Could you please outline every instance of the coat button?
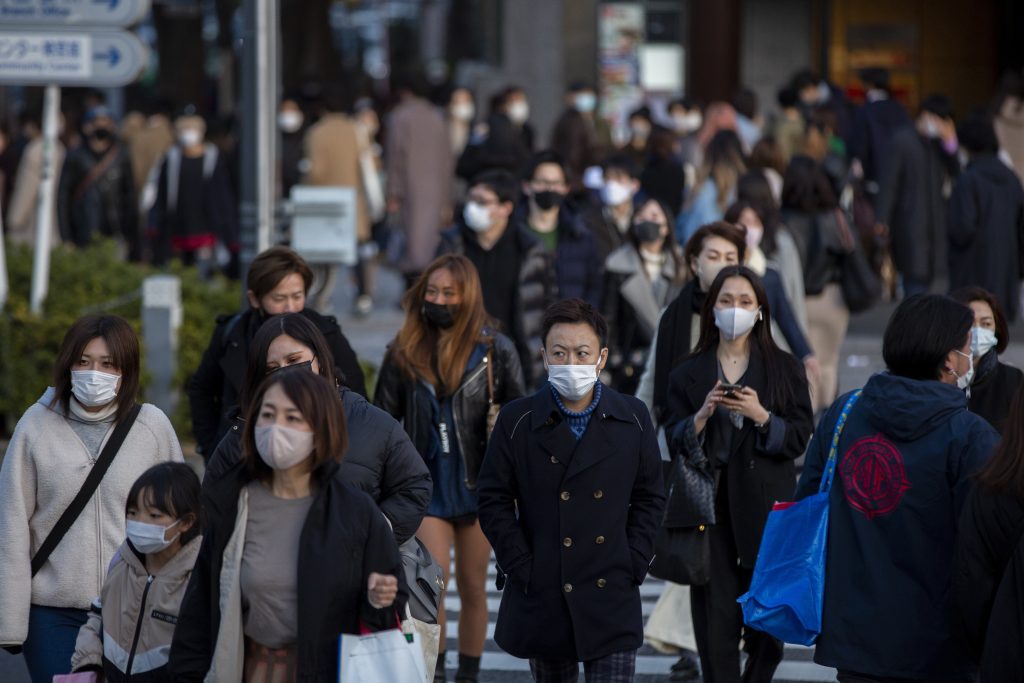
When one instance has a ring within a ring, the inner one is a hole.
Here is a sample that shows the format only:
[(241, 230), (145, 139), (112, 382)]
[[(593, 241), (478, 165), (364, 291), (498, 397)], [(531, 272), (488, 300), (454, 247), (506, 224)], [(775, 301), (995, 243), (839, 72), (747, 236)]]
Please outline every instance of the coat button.
[(597, 536), (595, 540), (596, 544), (603, 544), (605, 541), (605, 537), (603, 536)]
[(603, 588), (607, 585), (606, 579), (602, 578), (597, 580), (596, 584), (598, 588)]
[(551, 456), (550, 458), (550, 462), (553, 464), (557, 464), (559, 462), (557, 458), (555, 456)]
[(607, 413), (602, 413), (601, 417), (603, 418), (601, 419), (607, 419)]
[(565, 583), (563, 587), (563, 591), (566, 593), (571, 593), (573, 589), (573, 585), (569, 583)]
[(571, 496), (569, 492), (567, 491), (562, 491), (560, 495), (561, 500), (564, 501), (569, 501)]
[(754, 469), (755, 467), (755, 462), (754, 460), (750, 460), (748, 465), (748, 469)]
[(563, 546), (567, 548), (571, 547), (573, 543), (572, 539), (570, 537), (566, 537), (563, 541)]
[(550, 417), (546, 419), (544, 423), (546, 426), (550, 426), (554, 424), (554, 419)]
[(595, 491), (594, 490), (593, 497), (596, 499), (602, 499), (604, 494), (603, 495), (603, 490), (599, 489)]

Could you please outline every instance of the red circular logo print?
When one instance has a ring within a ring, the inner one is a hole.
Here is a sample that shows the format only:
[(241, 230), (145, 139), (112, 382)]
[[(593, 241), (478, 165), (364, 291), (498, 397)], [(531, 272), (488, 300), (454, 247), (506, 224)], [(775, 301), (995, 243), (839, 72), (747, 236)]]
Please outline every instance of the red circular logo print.
[(905, 493), (911, 486), (906, 476), (902, 453), (880, 434), (869, 437), (865, 437), (854, 443), (846, 453), (839, 465), (839, 471), (843, 482), (847, 500), (852, 508), (860, 512), (868, 519), (889, 514), (895, 510)]

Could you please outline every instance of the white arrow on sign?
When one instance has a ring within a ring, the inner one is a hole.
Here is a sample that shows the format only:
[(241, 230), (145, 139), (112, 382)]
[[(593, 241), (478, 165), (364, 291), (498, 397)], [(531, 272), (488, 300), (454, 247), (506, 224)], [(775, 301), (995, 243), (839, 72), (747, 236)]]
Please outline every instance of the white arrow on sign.
[(95, 30), (37, 32), (0, 30), (0, 84), (88, 86), (118, 87), (132, 83), (148, 64), (149, 50), (134, 34), (125, 31)]
[(31, 25), (37, 27), (66, 26), (64, 25), (99, 26), (113, 28), (130, 26), (142, 20), (150, 9), (150, 0), (0, 0), (0, 25)]

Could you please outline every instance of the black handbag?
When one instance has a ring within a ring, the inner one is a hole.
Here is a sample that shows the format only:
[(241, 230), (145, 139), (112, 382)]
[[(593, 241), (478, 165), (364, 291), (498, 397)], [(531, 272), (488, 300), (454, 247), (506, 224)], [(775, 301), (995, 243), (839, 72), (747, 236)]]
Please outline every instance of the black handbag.
[(859, 240), (855, 239), (841, 210), (836, 209), (835, 215), (842, 240), (847, 249), (842, 258), (840, 284), (844, 300), (851, 313), (858, 313), (866, 310), (872, 306), (882, 297), (882, 282), (872, 267)]
[(683, 454), (677, 455), (673, 460), (668, 489), (668, 500), (665, 511), (665, 517), (655, 540), (655, 555), (648, 572), (657, 578), (683, 585), (699, 586), (708, 583), (710, 576), (710, 553), (707, 529), (715, 523), (715, 509), (716, 477), (703, 453), (699, 452), (695, 457), (688, 458)]
[(445, 587), (442, 567), (434, 561), (428, 549), (417, 537), (413, 536), (399, 547), (406, 583), (409, 591), (408, 607), (412, 617), (428, 624), (438, 624), (438, 614), (441, 595)]

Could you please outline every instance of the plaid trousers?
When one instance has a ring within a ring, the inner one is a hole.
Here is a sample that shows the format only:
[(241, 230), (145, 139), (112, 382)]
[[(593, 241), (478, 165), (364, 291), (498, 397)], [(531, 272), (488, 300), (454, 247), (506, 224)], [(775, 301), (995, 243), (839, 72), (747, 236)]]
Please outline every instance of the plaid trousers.
[[(597, 659), (584, 662), (584, 676), (586, 683), (633, 683), (636, 660), (636, 650), (616, 652)], [(536, 683), (578, 683), (579, 661), (557, 659), (529, 659), (530, 669)]]

